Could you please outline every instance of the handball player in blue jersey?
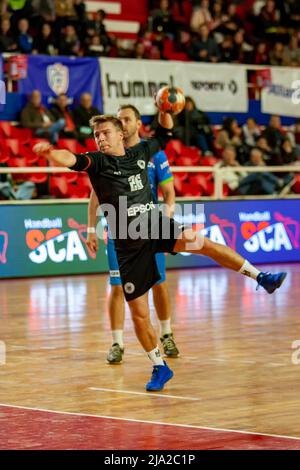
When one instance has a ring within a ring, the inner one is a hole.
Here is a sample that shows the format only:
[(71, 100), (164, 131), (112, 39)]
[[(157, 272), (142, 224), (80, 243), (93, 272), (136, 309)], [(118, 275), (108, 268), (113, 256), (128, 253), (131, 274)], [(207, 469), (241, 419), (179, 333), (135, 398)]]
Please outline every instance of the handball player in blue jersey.
[[(125, 308), (124, 297), (115, 246), (108, 227), (107, 251), (111, 288), (109, 298), (109, 312), (112, 335), (112, 345), (107, 356), (107, 363), (112, 364), (118, 364), (122, 363), (124, 351), (123, 328), (124, 330)], [(170, 299), (166, 284), (166, 262), (164, 253), (157, 253), (155, 257), (158, 270), (161, 278), (152, 288), (154, 304), (160, 324), (160, 338), (164, 350), (164, 354), (168, 357), (178, 357), (179, 353), (174, 340), (171, 325), (171, 314)], [(175, 203), (175, 193), (172, 175), (167, 157), (164, 151), (160, 149), (148, 164), (148, 172), (154, 203), (158, 203), (158, 185), (161, 189), (164, 204), (171, 209)], [(124, 105), (119, 108), (117, 115), (122, 122), (124, 133), (124, 147), (132, 147), (140, 143), (139, 131), (142, 123), (139, 111), (133, 105)], [(94, 253), (98, 250), (98, 238), (96, 231), (97, 218), (96, 213), (99, 201), (93, 189), (90, 199), (88, 213), (88, 233), (87, 244)]]

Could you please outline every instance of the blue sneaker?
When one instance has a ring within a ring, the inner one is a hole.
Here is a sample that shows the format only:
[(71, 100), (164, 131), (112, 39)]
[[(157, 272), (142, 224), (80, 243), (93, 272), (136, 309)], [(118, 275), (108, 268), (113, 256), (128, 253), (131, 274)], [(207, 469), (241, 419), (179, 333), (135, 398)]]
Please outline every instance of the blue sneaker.
[(152, 376), (149, 382), (147, 383), (146, 388), (147, 391), (159, 391), (163, 389), (166, 382), (170, 380), (173, 376), (174, 375), (172, 370), (168, 367), (165, 361), (164, 360), (164, 365), (157, 365), (153, 366), (153, 369)]
[(281, 272), (277, 274), (265, 273), (261, 272), (258, 276), (257, 278), (258, 286), (257, 284), (257, 289), (261, 286), (270, 294), (272, 294), (275, 290), (281, 286), (283, 282), (287, 275), (287, 273), (283, 272)]

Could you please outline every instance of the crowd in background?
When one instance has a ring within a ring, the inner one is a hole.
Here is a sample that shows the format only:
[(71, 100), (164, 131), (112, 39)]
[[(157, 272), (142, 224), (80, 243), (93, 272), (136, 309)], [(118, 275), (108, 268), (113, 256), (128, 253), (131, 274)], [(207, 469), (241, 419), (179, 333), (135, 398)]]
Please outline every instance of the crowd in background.
[(149, 0), (149, 18), (141, 27), (136, 41), (124, 40), (108, 34), (104, 22), (106, 14), (102, 9), (95, 14), (87, 13), (85, 2), (81, 0), (0, 0), (0, 52), (19, 52), (29, 54), (45, 54), (54, 55), (128, 57), (140, 59), (174, 59), (207, 62), (222, 62), (296, 66), (300, 66), (300, 2), (296, 0), (251, 0), (247, 2), (222, 0)]

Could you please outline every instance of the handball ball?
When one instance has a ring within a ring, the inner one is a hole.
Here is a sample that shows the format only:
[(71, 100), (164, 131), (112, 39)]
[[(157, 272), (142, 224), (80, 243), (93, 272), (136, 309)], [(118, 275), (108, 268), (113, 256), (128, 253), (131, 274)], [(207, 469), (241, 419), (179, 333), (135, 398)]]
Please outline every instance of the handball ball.
[(159, 89), (156, 96), (156, 103), (159, 110), (163, 112), (169, 112), (173, 114), (177, 114), (181, 112), (185, 106), (185, 98), (182, 89), (178, 87), (165, 86)]

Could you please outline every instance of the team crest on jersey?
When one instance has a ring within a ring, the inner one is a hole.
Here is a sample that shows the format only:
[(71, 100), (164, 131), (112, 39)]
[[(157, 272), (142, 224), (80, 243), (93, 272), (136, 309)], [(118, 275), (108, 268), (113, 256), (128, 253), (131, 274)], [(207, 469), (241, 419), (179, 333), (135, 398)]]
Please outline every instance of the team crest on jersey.
[(144, 169), (146, 165), (145, 162), (146, 161), (140, 160), (137, 161), (138, 166), (142, 169)]
[(129, 282), (128, 282), (124, 285), (124, 289), (127, 294), (132, 294), (135, 290), (135, 285), (133, 283)]
[(47, 67), (47, 78), (48, 84), (52, 91), (57, 95), (67, 92), (69, 85), (69, 68), (60, 63), (55, 63)]

